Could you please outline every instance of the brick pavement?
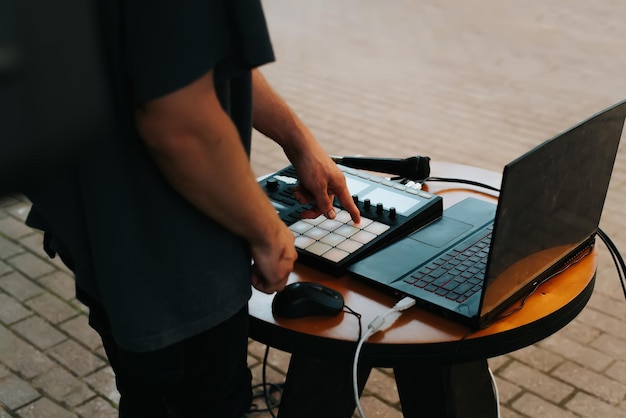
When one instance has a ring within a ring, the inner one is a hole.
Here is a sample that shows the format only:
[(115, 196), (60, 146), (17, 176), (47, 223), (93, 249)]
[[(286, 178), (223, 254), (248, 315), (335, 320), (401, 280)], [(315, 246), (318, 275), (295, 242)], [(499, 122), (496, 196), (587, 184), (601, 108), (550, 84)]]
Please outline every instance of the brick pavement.
[[(429, 1), (319, 0), (313, 2), (265, 1), (268, 21), (279, 61), (264, 68), (269, 79), (309, 125), (330, 154), (385, 156), (429, 155), (433, 159), (470, 164), (499, 171), (504, 164), (550, 136), (626, 97), (625, 25), (626, 3), (610, 0), (577, 3), (555, 0), (517, 2), (510, 0)], [(40, 249), (41, 236), (23, 225), (29, 204), (19, 196), (0, 199), (0, 417), (116, 417), (117, 391), (97, 337), (87, 326), (84, 308), (74, 299), (72, 275), (56, 260), (49, 260)], [(503, 417), (626, 417), (626, 304), (611, 261), (601, 245), (598, 281), (590, 303), (574, 321), (551, 337), (532, 346), (489, 360), (497, 380)], [(601, 225), (621, 249), (626, 248), (624, 209), (626, 202), (626, 145), (621, 146)], [(395, 417), (402, 415), (390, 370), (376, 369), (366, 387), (362, 402), (368, 416)], [(259, 175), (282, 167), (287, 163), (279, 148), (258, 134), (253, 147), (253, 167)], [(287, 353), (269, 350), (268, 381), (281, 383), (290, 357)], [(251, 341), (248, 357), (258, 383), (265, 346)]]

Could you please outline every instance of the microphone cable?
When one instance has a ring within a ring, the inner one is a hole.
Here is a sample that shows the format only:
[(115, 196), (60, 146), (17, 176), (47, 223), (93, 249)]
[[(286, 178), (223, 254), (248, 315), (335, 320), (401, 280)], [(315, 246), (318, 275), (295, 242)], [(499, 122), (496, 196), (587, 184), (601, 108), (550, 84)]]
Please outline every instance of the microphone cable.
[(427, 182), (446, 182), (466, 184), (475, 186), (487, 189), (492, 191), (499, 192), (499, 188), (494, 187), (483, 183), (471, 180), (454, 178), (430, 177), (428, 177), (418, 182), (419, 185), (422, 186)]

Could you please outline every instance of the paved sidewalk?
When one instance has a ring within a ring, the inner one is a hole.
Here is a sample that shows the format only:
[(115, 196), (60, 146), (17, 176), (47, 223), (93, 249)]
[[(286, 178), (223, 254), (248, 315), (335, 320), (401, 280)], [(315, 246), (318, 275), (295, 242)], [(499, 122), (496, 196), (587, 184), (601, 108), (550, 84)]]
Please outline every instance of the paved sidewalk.
[[(626, 3), (615, 0), (572, 2), (561, 0), (470, 0), (466, 1), (334, 0), (299, 1), (275, 0), (264, 2), (278, 60), (264, 69), (266, 76), (303, 118), (331, 154), (399, 157), (428, 154), (433, 160), (457, 162), (500, 171), (503, 165), (542, 141), (626, 97)], [(72, 277), (57, 260), (49, 260), (41, 250), (41, 235), (22, 225), (30, 204), (15, 196), (0, 199), (0, 417), (114, 417), (119, 397), (97, 335), (87, 326), (85, 310), (74, 298)], [(489, 360), (498, 384), (502, 417), (611, 418), (626, 417), (626, 302), (608, 252), (600, 245), (600, 263), (595, 291), (589, 304), (575, 320), (553, 336), (530, 347)], [(626, 253), (626, 143), (621, 145), (601, 226)], [(399, 401), (390, 369), (374, 369), (362, 400), (367, 417), (400, 417)], [(253, 148), (252, 164), (258, 175), (281, 168), (288, 163), (276, 145), (257, 134)], [(269, 353), (267, 381), (282, 383), (290, 355), (273, 349)], [(251, 340), (248, 360), (259, 383), (265, 346)]]

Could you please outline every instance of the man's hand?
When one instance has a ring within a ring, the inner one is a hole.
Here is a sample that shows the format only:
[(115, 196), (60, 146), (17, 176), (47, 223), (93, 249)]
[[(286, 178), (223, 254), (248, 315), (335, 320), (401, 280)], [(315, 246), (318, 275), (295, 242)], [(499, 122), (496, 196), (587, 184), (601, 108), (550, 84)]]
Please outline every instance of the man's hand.
[(273, 90), (259, 71), (253, 70), (253, 119), (255, 128), (282, 146), (287, 156), (296, 169), (302, 188), (297, 192), (295, 197), (302, 203), (314, 201), (316, 205), (315, 209), (304, 216), (317, 217), (320, 213), (330, 218), (334, 218), (333, 200), (336, 195), (341, 204), (350, 214), (355, 224), (360, 222), (359, 210), (354, 203), (347, 188), (345, 178), (333, 161), (324, 151), (310, 131), (285, 102)]
[(252, 277), (252, 285), (259, 291), (269, 294), (283, 289), (287, 282), (289, 275), (293, 269), (297, 254), (294, 244), (294, 235), (280, 220), (275, 235), (271, 237), (265, 242), (257, 244), (252, 243), (252, 257), (254, 261)]
[(294, 190), (294, 196), (301, 204), (315, 202), (315, 206), (309, 211), (304, 212), (302, 217), (315, 218), (321, 214), (332, 220), (335, 216), (333, 204), (334, 197), (337, 197), (342, 206), (349, 212), (354, 222), (359, 224), (360, 220), (359, 211), (355, 204), (347, 187), (345, 177), (333, 161), (319, 147), (314, 147), (307, 152), (292, 160), (300, 182), (300, 186)]

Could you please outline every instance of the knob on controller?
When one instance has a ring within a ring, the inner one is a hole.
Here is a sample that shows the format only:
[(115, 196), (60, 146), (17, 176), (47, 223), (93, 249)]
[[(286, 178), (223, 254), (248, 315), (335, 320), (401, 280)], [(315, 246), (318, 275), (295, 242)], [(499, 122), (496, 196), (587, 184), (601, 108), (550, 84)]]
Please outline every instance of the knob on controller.
[(364, 208), (367, 210), (369, 210), (371, 206), (371, 202), (370, 199), (365, 199), (364, 202)]
[(266, 189), (270, 192), (274, 192), (278, 190), (279, 188), (279, 183), (277, 179), (271, 178), (266, 181)]
[(390, 207), (389, 212), (389, 216), (391, 219), (395, 219), (397, 214), (396, 208), (394, 207)]
[(381, 214), (383, 213), (383, 204), (381, 203), (377, 203), (376, 208), (376, 213), (380, 215)]

